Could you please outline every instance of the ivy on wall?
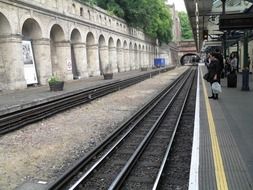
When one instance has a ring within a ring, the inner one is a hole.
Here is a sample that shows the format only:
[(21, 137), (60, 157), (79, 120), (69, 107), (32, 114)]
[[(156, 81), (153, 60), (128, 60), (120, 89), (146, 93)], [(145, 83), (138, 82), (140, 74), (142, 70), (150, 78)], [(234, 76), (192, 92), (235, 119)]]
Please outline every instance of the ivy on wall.
[(170, 12), (168, 8), (165, 4), (165, 0), (82, 0), (82, 1), (90, 4), (94, 4), (106, 10), (111, 14), (115, 15), (126, 20), (129, 26), (139, 28), (143, 30), (146, 34), (153, 38), (157, 38), (161, 42), (168, 43), (172, 38), (172, 21)]
[(181, 27), (182, 39), (193, 39), (192, 29), (191, 28), (187, 13), (185, 12), (179, 12), (179, 15)]

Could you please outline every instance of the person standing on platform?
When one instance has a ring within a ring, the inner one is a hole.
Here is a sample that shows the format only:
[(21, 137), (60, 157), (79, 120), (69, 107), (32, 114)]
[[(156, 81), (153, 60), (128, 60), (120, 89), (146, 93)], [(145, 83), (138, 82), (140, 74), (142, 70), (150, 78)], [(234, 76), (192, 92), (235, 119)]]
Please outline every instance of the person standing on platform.
[(233, 52), (231, 55), (231, 59), (230, 63), (231, 67), (231, 72), (235, 72), (237, 70), (238, 72), (238, 61), (236, 56)]
[[(217, 48), (214, 54), (213, 52), (214, 57), (218, 60), (219, 64), (218, 62), (219, 68), (219, 75), (221, 76), (224, 71), (223, 72), (224, 68), (224, 61), (223, 56)], [(220, 83), (220, 78), (218, 82)]]
[(210, 54), (209, 52), (206, 56), (205, 60), (204, 61), (205, 64), (207, 68), (208, 68), (210, 61)]
[(225, 61), (225, 66), (224, 67), (225, 73), (225, 77), (227, 77), (227, 76), (231, 71), (230, 61), (230, 57), (228, 55)]
[[(215, 81), (216, 82), (220, 83), (220, 72), (221, 74), (220, 69), (219, 60), (215, 57), (216, 53), (211, 53), (210, 58), (211, 61), (210, 62), (208, 69), (209, 79), (211, 80), (209, 80), (212, 87), (212, 85)], [(218, 99), (218, 95), (217, 93), (213, 93), (213, 90), (212, 92), (212, 96), (211, 96), (207, 98)], [(212, 88), (211, 89), (212, 91)]]

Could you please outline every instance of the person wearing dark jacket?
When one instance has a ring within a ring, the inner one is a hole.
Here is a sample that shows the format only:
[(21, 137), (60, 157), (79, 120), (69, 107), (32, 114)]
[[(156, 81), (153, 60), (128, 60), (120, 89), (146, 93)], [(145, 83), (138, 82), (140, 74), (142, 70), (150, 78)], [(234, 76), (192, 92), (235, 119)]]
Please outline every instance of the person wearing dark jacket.
[[(220, 77), (222, 73), (224, 68), (224, 62), (222, 54), (221, 54), (217, 49), (215, 53), (213, 53), (213, 56), (217, 59), (219, 64), (217, 65), (219, 65), (219, 69), (220, 75)], [(218, 82), (220, 83), (220, 79)]]
[[(219, 60), (215, 57), (215, 53), (211, 53), (210, 58), (211, 61), (210, 62), (208, 69), (209, 80), (211, 84), (212, 87), (212, 83), (217, 82), (221, 83), (220, 82), (220, 76), (221, 72), (220, 71), (220, 67)], [(213, 93), (213, 90), (212, 92), (212, 96), (211, 96), (207, 98), (218, 99), (218, 95), (217, 93)]]

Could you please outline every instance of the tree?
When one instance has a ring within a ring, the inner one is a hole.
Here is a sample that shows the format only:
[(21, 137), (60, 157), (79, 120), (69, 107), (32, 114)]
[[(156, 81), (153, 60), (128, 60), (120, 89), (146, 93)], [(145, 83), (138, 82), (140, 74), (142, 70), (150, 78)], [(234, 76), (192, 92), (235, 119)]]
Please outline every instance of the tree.
[(188, 17), (187, 13), (185, 12), (179, 12), (180, 23), (181, 25), (182, 38), (185, 39), (192, 39), (193, 37), (192, 31)]
[(94, 5), (96, 4), (97, 0), (80, 0), (83, 2), (93, 6)]
[[(165, 4), (165, 0), (95, 0), (98, 6), (106, 10), (110, 13), (122, 18), (127, 22), (129, 26), (138, 28), (143, 29), (144, 33), (148, 35), (153, 38), (158, 38), (159, 41), (167, 43), (171, 40), (172, 36), (171, 27), (172, 29), (172, 21), (170, 13), (168, 9)], [(94, 0), (82, 0), (86, 2), (94, 1)]]

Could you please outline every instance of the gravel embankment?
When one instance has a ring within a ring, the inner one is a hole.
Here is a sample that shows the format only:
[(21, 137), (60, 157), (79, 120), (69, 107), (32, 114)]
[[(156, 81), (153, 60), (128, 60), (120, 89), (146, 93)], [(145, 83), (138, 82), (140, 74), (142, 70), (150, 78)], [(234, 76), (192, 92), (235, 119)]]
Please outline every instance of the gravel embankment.
[(93, 101), (89, 103), (58, 114), (50, 118), (28, 126), (22, 129), (6, 135), (0, 138), (0, 190), (12, 190), (24, 183), (40, 180), (50, 182), (58, 177), (77, 160), (88, 152), (93, 148), (107, 136), (121, 123), (125, 120), (162, 89), (173, 79), (187, 68), (181, 67), (174, 70), (164, 73), (135, 85)]

